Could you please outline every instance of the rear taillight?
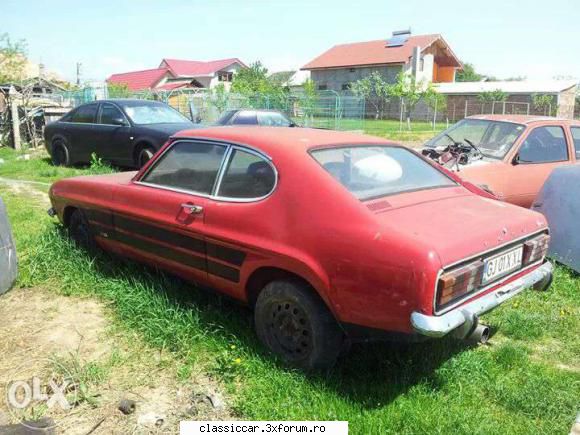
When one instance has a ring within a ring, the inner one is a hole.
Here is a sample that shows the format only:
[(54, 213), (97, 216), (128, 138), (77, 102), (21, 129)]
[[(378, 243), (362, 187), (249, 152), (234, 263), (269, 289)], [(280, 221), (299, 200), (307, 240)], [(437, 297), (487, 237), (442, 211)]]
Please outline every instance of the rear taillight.
[(543, 234), (539, 236), (527, 241), (524, 243), (523, 260), (523, 265), (527, 265), (533, 263), (542, 259), (547, 253), (549, 245), (550, 236), (546, 234)]
[(451, 301), (471, 292), (479, 287), (481, 283), (483, 272), (483, 261), (479, 260), (455, 270), (447, 272), (440, 276), (438, 284), (437, 302), (437, 306), (441, 307)]

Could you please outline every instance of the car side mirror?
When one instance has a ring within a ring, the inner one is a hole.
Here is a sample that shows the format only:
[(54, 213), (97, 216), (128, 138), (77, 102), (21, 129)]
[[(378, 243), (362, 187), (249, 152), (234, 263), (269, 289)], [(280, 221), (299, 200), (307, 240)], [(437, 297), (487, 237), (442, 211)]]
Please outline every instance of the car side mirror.
[(111, 122), (113, 125), (120, 126), (126, 126), (127, 124), (124, 118), (120, 117), (115, 117), (117, 118), (112, 118)]
[(520, 158), (519, 154), (516, 154), (513, 159), (512, 161), (512, 165), (519, 165), (520, 163)]

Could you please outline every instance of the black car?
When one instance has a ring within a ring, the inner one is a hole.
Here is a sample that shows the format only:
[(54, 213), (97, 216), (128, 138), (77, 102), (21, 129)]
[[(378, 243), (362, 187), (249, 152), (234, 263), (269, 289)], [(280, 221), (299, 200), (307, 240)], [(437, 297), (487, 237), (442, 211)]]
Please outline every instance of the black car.
[(298, 125), (287, 116), (281, 112), (273, 110), (234, 109), (230, 110), (226, 110), (218, 120), (215, 125), (251, 125), (283, 127), (297, 127)]
[(177, 111), (164, 103), (154, 101), (127, 99), (117, 99), (113, 100), (101, 100), (82, 105), (72, 110), (59, 120), (46, 126), (44, 133), (46, 147), (52, 159), (53, 164), (67, 166), (80, 163), (89, 163), (93, 153), (104, 160), (120, 166), (140, 168), (154, 155), (170, 136), (181, 130), (196, 128), (196, 125)]

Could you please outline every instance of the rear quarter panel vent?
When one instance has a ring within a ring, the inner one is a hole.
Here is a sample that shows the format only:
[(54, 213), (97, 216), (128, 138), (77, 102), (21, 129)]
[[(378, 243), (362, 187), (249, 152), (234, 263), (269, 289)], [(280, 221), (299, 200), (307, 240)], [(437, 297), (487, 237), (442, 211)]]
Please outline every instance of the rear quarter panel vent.
[(379, 200), (374, 202), (367, 204), (367, 208), (371, 211), (374, 212), (378, 212), (380, 211), (391, 207), (391, 205), (388, 201), (384, 200)]

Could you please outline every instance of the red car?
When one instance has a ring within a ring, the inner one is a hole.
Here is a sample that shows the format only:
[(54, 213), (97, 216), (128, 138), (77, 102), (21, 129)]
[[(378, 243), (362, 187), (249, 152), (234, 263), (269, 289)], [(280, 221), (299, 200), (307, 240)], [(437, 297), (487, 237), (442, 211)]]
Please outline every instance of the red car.
[[(525, 207), (529, 209), (541, 188), (554, 168), (577, 163), (580, 158), (580, 122), (571, 120), (546, 117), (519, 115), (479, 115), (464, 119), (427, 142), (424, 152), (449, 168), (457, 171), (462, 178), (493, 193), (501, 200)], [(443, 155), (436, 150), (446, 150), (451, 147), (459, 151), (460, 157), (456, 163), (454, 158), (445, 162), (440, 160), (451, 153), (443, 151)]]
[(71, 178), (54, 183), (50, 191), (52, 209), (77, 243), (90, 250), (98, 247), (169, 271), (190, 281), (211, 287), (253, 306), (257, 333), (264, 344), (285, 360), (307, 369), (332, 365), (345, 342), (375, 338), (401, 338), (440, 337), (452, 332), (458, 337), (487, 336), (477, 317), (531, 286), (546, 288), (551, 281), (552, 265), (544, 260), (549, 238), (545, 217), (537, 213), (490, 199), (490, 195), (415, 152), (382, 139), (340, 132), (308, 129), (248, 127), (221, 127), (181, 132), (171, 139), (140, 172)]

